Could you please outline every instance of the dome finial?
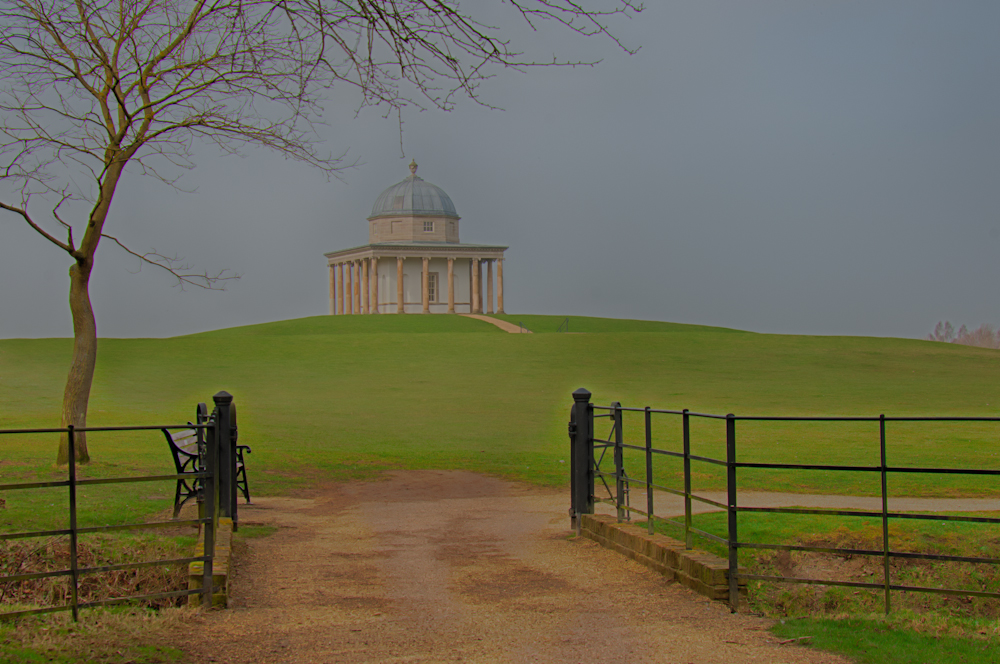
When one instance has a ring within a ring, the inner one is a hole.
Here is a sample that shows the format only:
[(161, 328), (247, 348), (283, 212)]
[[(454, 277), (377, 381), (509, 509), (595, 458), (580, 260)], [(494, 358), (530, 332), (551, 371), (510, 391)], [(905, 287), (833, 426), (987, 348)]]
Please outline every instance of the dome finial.
[(416, 173), (418, 166), (414, 159), (411, 159), (411, 163), (409, 165), (409, 169), (411, 173), (411, 175), (416, 175)]

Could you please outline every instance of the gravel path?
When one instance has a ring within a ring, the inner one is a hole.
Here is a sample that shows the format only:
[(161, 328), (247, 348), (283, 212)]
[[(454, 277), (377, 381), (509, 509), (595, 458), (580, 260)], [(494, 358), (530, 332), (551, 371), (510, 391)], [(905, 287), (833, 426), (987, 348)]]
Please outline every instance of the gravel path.
[(310, 498), (260, 498), (255, 506), (240, 507), (241, 523), (275, 524), (277, 534), (252, 540), (239, 555), (232, 585), (231, 609), (194, 619), (212, 638), (192, 639), (190, 630), (176, 636), (192, 660), (221, 663), (464, 662), (741, 663), (745, 662), (843, 664), (845, 660), (794, 645), (779, 645), (765, 620), (735, 614), (588, 540), (569, 537), (566, 493), (528, 487), (461, 471), (410, 471), (391, 473), (381, 481), (335, 486)]

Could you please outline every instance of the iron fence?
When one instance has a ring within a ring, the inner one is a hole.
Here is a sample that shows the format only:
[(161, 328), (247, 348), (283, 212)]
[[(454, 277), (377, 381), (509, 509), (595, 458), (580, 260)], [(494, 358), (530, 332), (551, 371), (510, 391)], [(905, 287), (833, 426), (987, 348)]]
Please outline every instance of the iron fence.
[[(738, 586), (740, 579), (873, 589), (883, 591), (886, 614), (891, 610), (891, 591), (1000, 598), (1000, 592), (914, 586), (891, 582), (890, 559), (929, 560), (1000, 565), (1000, 558), (934, 554), (892, 550), (890, 544), (889, 519), (932, 520), (1000, 525), (1000, 518), (888, 511), (888, 476), (895, 473), (904, 474), (1000, 476), (1000, 469), (888, 465), (886, 424), (890, 422), (977, 422), (1000, 423), (1000, 417), (891, 417), (884, 415), (864, 417), (810, 417), (721, 415), (678, 410), (624, 407), (617, 401), (606, 407), (592, 405), (590, 392), (582, 388), (573, 393), (574, 402), (569, 425), (571, 444), (571, 516), (578, 529), (581, 514), (593, 514), (595, 502), (614, 506), (620, 523), (632, 512), (646, 516), (648, 532), (652, 535), (656, 520), (682, 528), (686, 548), (692, 549), (695, 536), (726, 547), (728, 554), (729, 605), (734, 613), (738, 610)], [(875, 465), (746, 462), (737, 460), (737, 422), (850, 422), (878, 424), (879, 464)], [(879, 474), (882, 504), (880, 511), (790, 507), (762, 507), (740, 506), (738, 498), (738, 471), (742, 469), (796, 470)], [(794, 545), (780, 543), (739, 541), (738, 515), (742, 513), (775, 513), (880, 518), (882, 534), (881, 550)], [(740, 549), (776, 550), (881, 557), (883, 577), (880, 583), (815, 579), (739, 572), (738, 555)], [(691, 419), (725, 421), (725, 460), (691, 453)], [(726, 504), (692, 493), (692, 461), (725, 469)], [(693, 500), (727, 512), (727, 537), (721, 537), (692, 526), (692, 506)], [(680, 419), (680, 451), (660, 449), (652, 446), (654, 415)], [(657, 455), (683, 460), (683, 490), (666, 486), (655, 482), (653, 458)], [(654, 514), (654, 489), (684, 498), (683, 523)], [(625, 443), (622, 413), (628, 412), (643, 414), (644, 442), (640, 445)], [(644, 479), (628, 476), (624, 467), (624, 449), (645, 454)], [(636, 509), (628, 503), (630, 485), (646, 487), (646, 510)], [(612, 424), (607, 438), (595, 438), (595, 418), (608, 418)], [(601, 468), (606, 450), (613, 449), (614, 470)], [(594, 495), (597, 479), (607, 489), (608, 499)], [(615, 491), (607, 482), (613, 479)]]
[[(70, 601), (65, 604), (27, 610), (0, 613), (0, 619), (9, 619), (27, 615), (49, 613), (70, 610), (74, 621), (79, 619), (79, 609), (139, 600), (148, 600), (202, 594), (202, 607), (212, 607), (211, 594), (219, 589), (213, 587), (214, 540), (219, 518), (219, 498), (220, 474), (219, 443), (225, 428), (218, 425), (218, 410), (208, 422), (195, 424), (143, 426), (18, 429), (0, 430), (0, 435), (31, 434), (66, 434), (68, 439), (67, 480), (0, 484), (0, 491), (11, 491), (65, 487), (68, 491), (68, 527), (63, 529), (0, 533), (0, 540), (65, 536), (69, 537), (69, 568), (5, 576), (0, 576), (0, 585), (44, 578), (66, 576), (70, 581)], [(132, 431), (157, 430), (168, 431), (178, 429), (193, 429), (197, 432), (201, 461), (199, 471), (193, 473), (83, 479), (77, 478), (76, 435), (85, 432)], [(202, 492), (200, 517), (195, 519), (162, 521), (86, 527), (78, 527), (77, 488), (84, 486), (159, 481), (183, 480), (199, 481)], [(203, 555), (176, 559), (148, 561), (91, 567), (79, 567), (78, 539), (81, 534), (154, 528), (197, 524), (204, 532)], [(80, 576), (136, 568), (188, 564), (194, 562), (203, 562), (202, 588), (126, 596), (87, 602), (79, 602)]]

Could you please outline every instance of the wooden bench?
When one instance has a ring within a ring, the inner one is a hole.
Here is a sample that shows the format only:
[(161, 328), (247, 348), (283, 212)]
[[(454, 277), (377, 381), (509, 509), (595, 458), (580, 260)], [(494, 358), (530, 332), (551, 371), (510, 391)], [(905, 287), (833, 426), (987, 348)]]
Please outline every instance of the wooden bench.
[[(202, 467), (199, 454), (199, 444), (203, 438), (203, 429), (186, 429), (175, 431), (162, 429), (173, 457), (177, 474), (193, 474), (200, 471)], [(196, 478), (182, 478), (177, 480), (173, 516), (176, 519), (183, 505), (193, 498), (197, 498), (201, 482)], [(244, 496), (246, 503), (251, 504), (243, 452), (252, 453), (251, 447), (244, 445), (236, 445), (236, 475), (235, 480), (237, 488)], [(203, 424), (209, 420), (206, 403), (199, 403), (197, 413), (198, 424)]]

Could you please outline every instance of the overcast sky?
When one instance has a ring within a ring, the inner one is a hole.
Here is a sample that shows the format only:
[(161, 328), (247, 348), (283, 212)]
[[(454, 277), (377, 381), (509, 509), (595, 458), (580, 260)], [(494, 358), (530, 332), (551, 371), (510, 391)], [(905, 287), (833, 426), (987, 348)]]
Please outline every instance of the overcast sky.
[[(533, 53), (605, 60), (597, 67), (506, 72), (483, 86), (482, 97), (502, 112), (462, 103), (455, 111), (406, 114), (402, 153), (396, 123), (369, 109), (355, 118), (353, 99), (332, 90), (320, 134), (328, 150), (362, 162), (337, 181), (263, 151), (222, 159), (205, 146), (183, 183), (197, 193), (181, 193), (132, 172), (121, 182), (106, 228), (137, 249), (180, 255), (209, 271), (227, 268), (243, 275), (223, 292), (177, 289), (169, 276), (138, 264), (108, 242), (100, 247), (91, 288), (100, 336), (163, 336), (327, 313), (326, 252), (367, 243), (367, 217), (379, 192), (408, 175), (406, 164), (415, 157), (422, 177), (448, 192), (462, 218), (461, 241), (509, 245), (505, 267), (505, 303), (509, 312), (624, 317), (716, 325), (764, 332), (924, 337), (940, 319), (971, 326), (999, 323), (1000, 237), (1000, 3), (963, 1), (653, 0), (638, 20), (613, 22), (616, 33), (640, 53), (629, 57), (606, 40), (586, 40), (556, 31), (514, 34)], [(15, 216), (0, 216), (0, 338), (69, 336), (67, 257), (35, 235)]]

